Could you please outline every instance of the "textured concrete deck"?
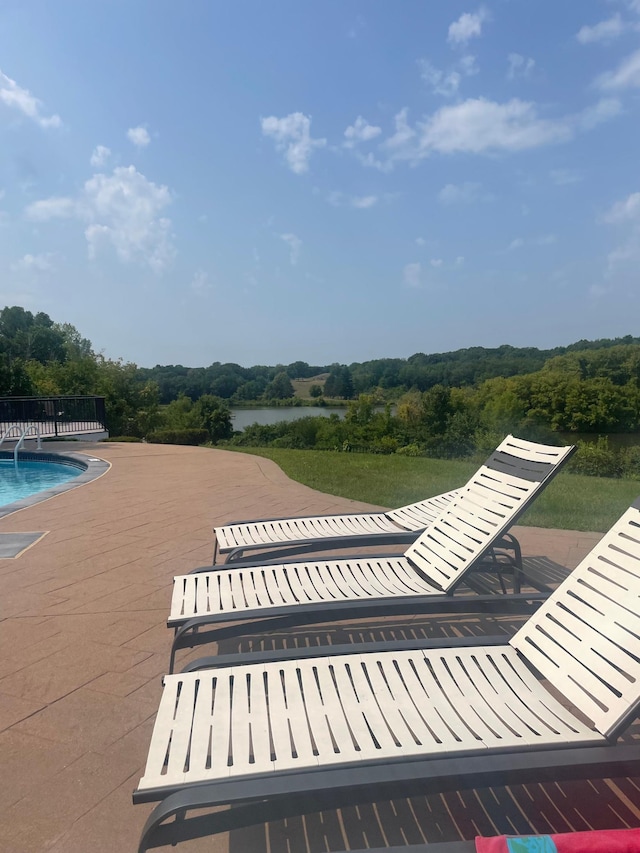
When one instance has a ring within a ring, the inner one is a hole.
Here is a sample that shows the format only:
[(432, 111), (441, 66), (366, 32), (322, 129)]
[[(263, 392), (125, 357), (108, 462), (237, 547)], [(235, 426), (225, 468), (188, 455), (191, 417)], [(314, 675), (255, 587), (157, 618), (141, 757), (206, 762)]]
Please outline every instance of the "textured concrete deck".
[[(207, 449), (132, 444), (88, 445), (88, 452), (112, 462), (112, 469), (100, 479), (0, 520), (0, 532), (49, 532), (16, 559), (0, 559), (0, 846), (1, 853), (118, 853), (135, 849), (149, 806), (131, 806), (131, 794), (141, 776), (167, 662), (170, 634), (165, 626), (173, 575), (212, 561), (212, 526), (234, 518), (358, 510), (363, 504), (321, 494), (287, 479), (273, 463), (257, 457)], [(569, 785), (472, 792), (459, 796), (415, 798), (285, 821), (220, 837), (186, 842), (180, 850), (273, 853), (337, 850), (472, 837), (477, 833), (548, 831), (640, 825), (639, 780), (599, 781)], [(386, 622), (369, 629), (306, 631), (302, 643), (370, 636), (475, 632), (511, 629), (509, 620), (463, 618), (452, 620), (434, 618), (397, 627)], [(518, 532), (525, 554), (541, 556), (573, 568), (599, 535), (521, 528)]]

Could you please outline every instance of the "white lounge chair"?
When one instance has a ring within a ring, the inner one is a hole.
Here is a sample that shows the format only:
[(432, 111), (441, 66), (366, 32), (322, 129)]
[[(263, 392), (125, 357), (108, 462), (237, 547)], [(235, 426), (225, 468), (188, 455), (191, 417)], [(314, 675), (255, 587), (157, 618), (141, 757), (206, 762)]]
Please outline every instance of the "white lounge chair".
[[(171, 651), (170, 672), (178, 649), (201, 644), (236, 634), (362, 616), (469, 609), (503, 609), (519, 605), (522, 567), (518, 543), (512, 543), (517, 557), (495, 552), (492, 547), (502, 540), (509, 528), (547, 484), (575, 449), (571, 446), (546, 448), (542, 445), (518, 441), (517, 454), (498, 449), (401, 556), (371, 556), (237, 567), (225, 565), (203, 568), (175, 578), (168, 627), (177, 628)], [(474, 568), (498, 573), (513, 572), (515, 595), (497, 596), (469, 575)], [(465, 597), (452, 594), (463, 581), (474, 586), (475, 592), (488, 594)], [(538, 592), (550, 592), (537, 585)]]
[[(243, 560), (249, 551), (261, 551), (253, 559), (263, 561), (306, 552), (373, 544), (410, 544), (440, 514), (457, 495), (457, 489), (397, 509), (381, 512), (236, 521), (214, 528), (215, 539), (213, 563), (216, 564), (218, 554), (227, 554), (226, 563)], [(495, 450), (493, 456), (514, 457), (520, 466), (527, 463), (562, 461), (565, 455), (565, 448), (532, 443), (509, 435)]]
[[(511, 639), (489, 638), (317, 648), (214, 657), (195, 662), (184, 673), (166, 677), (144, 774), (134, 795), (134, 802), (161, 801), (147, 821), (138, 849), (311, 811), (389, 798), (493, 785), (578, 778), (627, 776), (640, 774), (640, 743), (615, 743), (640, 711), (640, 499), (621, 518), (574, 571)], [(168, 820), (187, 811), (227, 805), (233, 808), (187, 819)]]

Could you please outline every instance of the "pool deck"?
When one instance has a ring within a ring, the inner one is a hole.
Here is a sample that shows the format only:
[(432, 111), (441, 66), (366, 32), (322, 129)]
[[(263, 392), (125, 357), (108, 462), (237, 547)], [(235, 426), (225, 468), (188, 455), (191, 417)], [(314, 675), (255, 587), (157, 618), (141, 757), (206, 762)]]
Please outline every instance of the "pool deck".
[[(234, 518), (357, 511), (367, 505), (317, 492), (291, 481), (268, 459), (220, 450), (140, 444), (63, 444), (58, 446), (106, 459), (113, 467), (101, 478), (0, 519), (0, 533), (47, 533), (16, 559), (1, 559), (0, 641), (0, 853), (122, 853), (135, 850), (150, 806), (131, 806), (131, 794), (141, 776), (166, 668), (171, 634), (165, 626), (173, 576), (212, 561), (212, 527)], [(555, 786), (524, 786), (437, 797), (418, 797), (290, 820), (182, 844), (178, 850), (214, 853), (308, 853), (472, 838), (477, 833), (568, 831), (596, 827), (640, 826), (640, 780), (595, 780)], [(524, 553), (573, 568), (599, 538), (599, 534), (517, 528)], [(400, 631), (433, 635), (507, 631), (514, 619), (483, 617), (421, 618), (400, 627)], [(303, 632), (311, 643), (366, 634), (388, 636), (396, 629), (385, 622), (365, 631), (345, 627)]]

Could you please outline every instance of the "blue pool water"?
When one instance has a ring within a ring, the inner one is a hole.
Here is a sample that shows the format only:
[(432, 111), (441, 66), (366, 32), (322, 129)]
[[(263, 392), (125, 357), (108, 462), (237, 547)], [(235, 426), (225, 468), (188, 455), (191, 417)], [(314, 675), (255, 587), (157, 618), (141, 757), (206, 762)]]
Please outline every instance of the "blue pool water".
[(50, 462), (28, 461), (18, 461), (17, 467), (12, 459), (0, 459), (0, 507), (14, 502), (62, 484), (74, 478), (82, 473), (82, 468), (70, 465)]

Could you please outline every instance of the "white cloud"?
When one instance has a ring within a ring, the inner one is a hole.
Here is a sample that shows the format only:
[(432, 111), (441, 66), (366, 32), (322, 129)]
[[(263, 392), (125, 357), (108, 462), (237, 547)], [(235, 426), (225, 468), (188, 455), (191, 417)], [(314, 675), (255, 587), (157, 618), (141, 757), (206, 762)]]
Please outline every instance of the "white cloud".
[(519, 78), (529, 78), (535, 66), (535, 61), (531, 58), (527, 58), (517, 53), (510, 53), (508, 56), (508, 64), (507, 79), (512, 80)]
[(618, 12), (610, 18), (591, 26), (583, 25), (576, 35), (576, 39), (582, 44), (586, 44), (598, 42), (608, 42), (620, 36), (626, 28), (626, 25)]
[(605, 216), (605, 221), (611, 224), (617, 224), (631, 222), (636, 222), (640, 224), (640, 192), (631, 193), (627, 198), (615, 203), (610, 209)]
[(37, 201), (29, 205), (26, 210), (26, 217), (34, 221), (45, 221), (55, 218), (68, 218), (74, 216), (77, 208), (76, 203), (73, 199), (66, 197), (53, 197)]
[(142, 148), (148, 146), (151, 140), (150, 136), (146, 128), (142, 125), (127, 130), (127, 138), (137, 147)]
[(30, 254), (26, 254), (19, 260), (11, 265), (11, 269), (15, 271), (43, 273), (49, 272), (54, 269), (55, 262), (57, 254), (48, 252), (35, 255)]
[(615, 90), (636, 87), (640, 87), (640, 50), (637, 50), (622, 61), (616, 70), (607, 72), (599, 76), (596, 81), (596, 85), (603, 90)]
[(362, 152), (356, 150), (355, 153), (357, 158), (362, 165), (368, 168), (373, 168), (385, 173), (391, 171), (394, 165), (389, 161), (384, 161), (375, 157), (372, 152), (368, 152), (365, 156)]
[(151, 182), (133, 167), (116, 167), (111, 175), (96, 174), (86, 181), (78, 198), (53, 197), (32, 203), (26, 210), (27, 218), (38, 221), (45, 221), (53, 218), (72, 217), (86, 223), (85, 234), (90, 258), (95, 258), (104, 246), (112, 247), (121, 262), (147, 264), (155, 273), (162, 273), (176, 257), (170, 220), (161, 216), (161, 212), (172, 202), (169, 188)]
[(466, 76), (475, 76), (480, 72), (474, 55), (469, 54), (462, 57), (458, 64), (462, 72)]
[(622, 110), (622, 105), (618, 99), (614, 98), (603, 98), (592, 106), (585, 108), (578, 118), (578, 121), (582, 129), (589, 130), (606, 121), (620, 114)]
[(458, 20), (454, 22), (449, 26), (448, 33), (448, 41), (452, 44), (466, 44), (470, 39), (481, 35), (483, 23), (488, 19), (487, 9), (481, 8), (475, 13), (463, 13)]
[(343, 145), (347, 148), (352, 148), (362, 142), (370, 141), (380, 135), (382, 131), (380, 127), (370, 125), (362, 116), (358, 116), (355, 122), (344, 131), (344, 136), (347, 138)]
[(296, 174), (302, 174), (308, 171), (309, 161), (314, 148), (324, 147), (327, 139), (313, 139), (310, 134), (311, 117), (296, 111), (283, 118), (272, 116), (261, 119), (261, 126), (263, 134), (274, 139), (277, 150), (284, 151), (286, 160), (292, 171)]
[(448, 204), (471, 203), (479, 198), (481, 190), (481, 184), (476, 182), (465, 182), (459, 185), (451, 184), (446, 184), (438, 194), (439, 201), (444, 204)]
[(212, 289), (212, 285), (210, 284), (208, 274), (203, 269), (199, 268), (196, 271), (190, 285), (190, 289), (196, 294), (200, 296), (204, 295)]
[(97, 145), (94, 150), (91, 156), (90, 161), (91, 167), (100, 168), (104, 166), (108, 160), (111, 154), (111, 150), (107, 147), (102, 145)]
[(351, 202), (352, 206), (359, 209), (367, 209), (373, 207), (377, 202), (378, 198), (374, 195), (367, 195), (369, 196), (357, 197), (352, 197)]
[(534, 239), (533, 241), (534, 245), (542, 246), (555, 244), (557, 241), (557, 236), (553, 234), (546, 234)]
[(489, 150), (522, 150), (567, 139), (570, 134), (564, 122), (543, 119), (538, 117), (534, 104), (515, 99), (503, 104), (480, 98), (468, 100), (453, 106), (442, 107), (423, 123), (419, 124), (421, 132), (418, 149), (419, 156), (427, 156), (432, 150), (443, 153), (464, 152), (478, 153)]
[(429, 61), (424, 58), (418, 61), (420, 69), (421, 78), (433, 93), (447, 97), (451, 97), (457, 93), (462, 77), (460, 72), (453, 70), (445, 72), (437, 68)]
[(394, 116), (394, 122), (396, 130), (394, 134), (383, 143), (385, 148), (390, 149), (401, 150), (407, 147), (413, 141), (416, 136), (416, 131), (410, 127), (407, 120), (408, 112), (408, 108), (404, 108)]
[(419, 287), (421, 282), (421, 274), (422, 268), (419, 262), (406, 264), (403, 271), (403, 276), (405, 284), (411, 287)]
[(423, 237), (419, 237), (415, 239), (415, 244), (421, 247), (425, 246), (426, 245), (426, 241)]
[(406, 107), (395, 116), (396, 132), (381, 145), (391, 160), (406, 160), (414, 164), (436, 152), (442, 154), (495, 152), (500, 151), (515, 152), (568, 141), (580, 130), (588, 130), (600, 123), (609, 120), (620, 112), (622, 105), (615, 99), (603, 99), (580, 113), (555, 119), (546, 119), (539, 116), (535, 104), (515, 98), (504, 103), (478, 98), (442, 107), (412, 127), (408, 124)]
[(455, 265), (457, 266), (461, 266), (463, 265), (465, 260), (464, 256), (457, 256), (455, 260)]
[(41, 114), (42, 102), (27, 90), (19, 86), (16, 82), (0, 71), (0, 102), (11, 108), (17, 109), (24, 115), (33, 120), (42, 128), (61, 127), (63, 122), (57, 114), (47, 117)]
[(555, 170), (551, 170), (550, 175), (554, 183), (559, 186), (582, 182), (582, 176), (574, 170), (566, 169), (557, 169)]
[(430, 263), (432, 267), (437, 268), (441, 267), (444, 261), (440, 258), (433, 258), (435, 259), (430, 259)]
[(538, 237), (528, 238), (527, 239), (520, 237), (513, 239), (506, 250), (507, 252), (516, 250), (524, 247), (525, 246), (544, 246), (551, 245), (557, 242), (557, 237), (553, 234), (547, 234)]
[(327, 201), (334, 206), (350, 206), (359, 209), (367, 209), (373, 207), (378, 201), (378, 196), (374, 195), (360, 196), (351, 196), (339, 191), (333, 191), (328, 194)]
[(635, 274), (637, 267), (640, 262), (640, 192), (636, 191), (630, 194), (625, 198), (613, 204), (604, 216), (604, 222), (616, 227), (622, 238), (618, 245), (614, 247), (607, 257), (607, 275), (611, 275), (622, 267), (630, 269)]
[(426, 59), (419, 59), (418, 63), (422, 80), (434, 94), (446, 97), (451, 97), (457, 94), (463, 77), (476, 75), (479, 71), (475, 57), (471, 55), (466, 55), (452, 68), (447, 71), (439, 69)]
[(279, 237), (289, 246), (290, 254), (290, 262), (292, 266), (297, 265), (300, 255), (302, 244), (302, 240), (294, 234), (290, 233), (282, 234)]

